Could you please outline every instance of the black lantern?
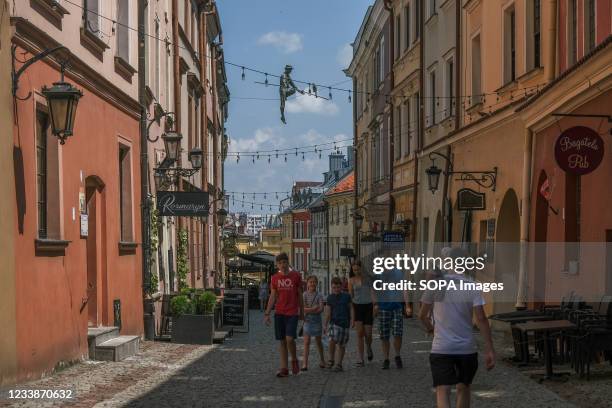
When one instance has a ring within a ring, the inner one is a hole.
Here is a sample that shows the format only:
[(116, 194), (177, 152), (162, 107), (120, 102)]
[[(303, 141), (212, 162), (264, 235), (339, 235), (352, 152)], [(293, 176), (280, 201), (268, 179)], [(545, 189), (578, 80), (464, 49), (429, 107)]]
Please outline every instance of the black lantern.
[(43, 87), (42, 92), (47, 101), (52, 127), (51, 132), (59, 138), (62, 145), (65, 143), (66, 138), (73, 135), (73, 129), (77, 106), (80, 98), (83, 95), (81, 91), (62, 80), (59, 82), (55, 82), (51, 88)]
[(435, 166), (435, 162), (431, 164), (433, 165), (425, 170), (428, 178), (428, 185), (429, 189), (432, 193), (433, 194), (437, 191), (439, 183), (440, 178), (440, 174), (442, 173), (441, 169)]
[(202, 167), (202, 163), (203, 153), (202, 149), (198, 147), (194, 148), (189, 151), (188, 158), (192, 165), (193, 170), (194, 169), (199, 169)]
[(154, 180), (156, 188), (158, 191), (162, 189), (166, 178), (164, 173), (160, 171), (156, 171), (154, 175)]
[(224, 208), (219, 208), (216, 213), (218, 226), (223, 227), (228, 213)]
[(357, 212), (353, 216), (357, 229), (357, 230), (361, 230), (361, 228), (363, 224), (364, 218), (361, 214)]
[(180, 148), (180, 143), (182, 138), (182, 134), (175, 132), (171, 131), (161, 135), (164, 142), (165, 150), (167, 159), (173, 162), (178, 160)]

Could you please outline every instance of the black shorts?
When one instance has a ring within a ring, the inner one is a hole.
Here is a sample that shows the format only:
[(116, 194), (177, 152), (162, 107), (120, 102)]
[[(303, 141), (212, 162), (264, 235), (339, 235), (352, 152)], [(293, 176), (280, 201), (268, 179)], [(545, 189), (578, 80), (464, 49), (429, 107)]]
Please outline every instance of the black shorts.
[(287, 337), (291, 337), (295, 339), (297, 336), (297, 332), (298, 316), (296, 315), (292, 316), (276, 314), (274, 316), (274, 320), (275, 340), (283, 340)]
[(433, 380), (433, 386), (448, 385), (455, 385), (459, 383), (470, 385), (476, 373), (478, 366), (478, 353), (453, 355), (451, 354), (439, 354), (431, 353), (429, 357)]
[(353, 303), (355, 313), (354, 316), (354, 322), (361, 322), (365, 325), (373, 325), (373, 307), (372, 303), (362, 304), (357, 304)]

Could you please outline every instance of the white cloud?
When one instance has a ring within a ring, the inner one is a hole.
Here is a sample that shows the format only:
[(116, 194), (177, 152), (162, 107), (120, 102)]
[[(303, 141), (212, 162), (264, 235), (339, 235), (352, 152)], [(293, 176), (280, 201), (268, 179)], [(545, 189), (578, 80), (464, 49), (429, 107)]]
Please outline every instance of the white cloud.
[(353, 49), (351, 45), (347, 43), (347, 44), (344, 45), (338, 50), (336, 58), (338, 62), (342, 68), (347, 68), (350, 64), (351, 61), (353, 57)]
[(273, 31), (262, 35), (258, 40), (258, 45), (271, 45), (287, 54), (293, 53), (303, 49), (302, 36), (301, 34), (294, 33), (290, 33), (283, 31)]
[(288, 101), (287, 100), (286, 107), (287, 112), (294, 113), (311, 113), (332, 116), (338, 114), (339, 110), (338, 106), (334, 102), (321, 98), (310, 95), (300, 95), (295, 98)]
[(263, 146), (266, 145), (266, 147), (272, 146), (274, 148), (283, 144), (285, 140), (276, 130), (270, 127), (264, 127), (256, 130), (252, 138), (232, 139), (230, 151), (251, 151), (264, 150)]

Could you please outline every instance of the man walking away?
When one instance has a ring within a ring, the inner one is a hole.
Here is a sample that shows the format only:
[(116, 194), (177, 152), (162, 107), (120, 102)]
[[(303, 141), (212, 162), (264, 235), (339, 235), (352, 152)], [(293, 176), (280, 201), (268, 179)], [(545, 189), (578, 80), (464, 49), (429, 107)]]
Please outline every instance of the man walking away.
[(286, 253), (280, 253), (276, 258), (276, 263), (279, 271), (271, 277), (271, 293), (269, 298), (264, 320), (268, 326), (270, 323), (270, 314), (272, 307), (275, 307), (274, 323), (275, 337), (280, 343), (279, 349), (280, 353), (281, 366), (277, 374), (278, 377), (288, 377), (288, 354), (291, 354), (292, 371), (294, 375), (298, 374), (300, 370), (296, 352), (296, 348), (295, 339), (297, 335), (297, 329), (298, 319), (303, 319), (303, 304), (302, 281), (300, 273), (289, 268), (288, 257)]
[[(428, 291), (423, 294), (419, 318), (423, 323), (428, 333), (433, 333), (433, 339), (430, 357), (430, 363), (434, 386), (436, 390), (437, 408), (450, 408), (450, 395), (452, 386), (456, 386), (456, 408), (468, 408), (470, 404), (471, 393), (470, 386), (478, 368), (477, 346), (473, 333), (473, 315), (485, 342), (485, 363), (488, 371), (495, 366), (495, 355), (491, 335), (491, 329), (483, 308), (484, 300), (480, 291), (454, 290), (443, 289), (441, 294)], [(460, 288), (460, 281), (471, 281), (467, 276), (453, 272), (444, 275), (446, 281), (454, 280), (456, 288)], [(449, 253), (449, 257), (455, 259), (468, 257), (467, 252), (460, 248), (453, 248)], [(433, 309), (433, 323), (430, 317)]]
[[(403, 363), (401, 357), (401, 351), (403, 332), (404, 303), (407, 303), (408, 299), (407, 291), (402, 291), (401, 294), (391, 290), (383, 290), (381, 291), (374, 291), (374, 296), (377, 300), (374, 304), (374, 316), (378, 317), (379, 327), (379, 331), (384, 359), (382, 369), (390, 369), (390, 363), (389, 357), (390, 353), (390, 337), (393, 336), (393, 346), (395, 354), (395, 364), (398, 369), (403, 368)], [(386, 270), (379, 276), (383, 283), (391, 283), (398, 284), (403, 280), (404, 276), (400, 270), (396, 269)]]

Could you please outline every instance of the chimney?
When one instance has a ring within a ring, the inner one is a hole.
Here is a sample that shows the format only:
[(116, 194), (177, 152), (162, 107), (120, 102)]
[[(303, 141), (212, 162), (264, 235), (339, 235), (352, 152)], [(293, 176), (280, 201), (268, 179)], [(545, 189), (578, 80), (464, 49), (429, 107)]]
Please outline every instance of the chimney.
[(344, 154), (338, 151), (335, 152), (330, 154), (329, 157), (329, 172), (333, 172), (342, 168), (343, 166)]

